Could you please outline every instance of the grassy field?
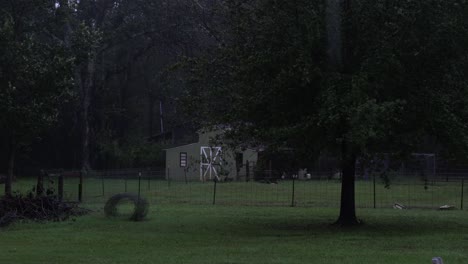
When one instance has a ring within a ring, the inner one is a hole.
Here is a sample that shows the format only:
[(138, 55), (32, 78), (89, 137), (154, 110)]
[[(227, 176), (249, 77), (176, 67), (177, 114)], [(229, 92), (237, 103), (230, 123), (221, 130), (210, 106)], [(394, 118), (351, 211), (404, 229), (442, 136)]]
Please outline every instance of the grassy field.
[(457, 211), (372, 209), (359, 209), (358, 214), (366, 223), (354, 229), (342, 229), (329, 225), (337, 217), (338, 211), (330, 208), (227, 206), (153, 204), (148, 220), (141, 222), (131, 222), (123, 220), (104, 218), (100, 204), (95, 203), (88, 205), (96, 210), (93, 214), (71, 221), (56, 223), (19, 223), (0, 231), (0, 263), (65, 263), (69, 264), (82, 263), (265, 263), (406, 263), (430, 263), (432, 257), (441, 256), (447, 264), (468, 263), (468, 211)]
[[(83, 207), (93, 209), (93, 214), (62, 223), (19, 223), (0, 231), (0, 263), (237, 263), (429, 263), (433, 256), (442, 256), (447, 264), (468, 262), (468, 210), (443, 211), (414, 209), (408, 210), (389, 209), (395, 201), (414, 207), (435, 208), (443, 204), (453, 204), (459, 207), (461, 186), (458, 182), (436, 182), (425, 187), (420, 183), (393, 183), (389, 190), (380, 183), (376, 184), (376, 204), (379, 209), (368, 209), (373, 207), (373, 181), (357, 181), (356, 186), (356, 197), (359, 217), (363, 219), (365, 224), (355, 229), (341, 229), (329, 225), (337, 218), (340, 186), (339, 181), (301, 181), (295, 183), (294, 200), (295, 208), (289, 207), (292, 203), (292, 181), (286, 181), (276, 184), (250, 183), (219, 183), (216, 187), (216, 198), (213, 206), (214, 183), (152, 181), (142, 180), (140, 184), (141, 194), (149, 200), (152, 205), (148, 220), (135, 223), (120, 219), (108, 219), (103, 216), (102, 208), (108, 197), (118, 192), (138, 192), (138, 180), (104, 179), (85, 179)], [(73, 201), (77, 196), (77, 180), (65, 179), (65, 197)], [(22, 191), (33, 188), (34, 179), (16, 182), (14, 189)]]

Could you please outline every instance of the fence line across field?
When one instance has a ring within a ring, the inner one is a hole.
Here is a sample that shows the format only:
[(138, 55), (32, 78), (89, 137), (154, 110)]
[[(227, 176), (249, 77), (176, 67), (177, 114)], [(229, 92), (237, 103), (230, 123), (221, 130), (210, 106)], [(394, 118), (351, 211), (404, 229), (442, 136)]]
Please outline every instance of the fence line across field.
[[(270, 176), (247, 181), (227, 181), (223, 182), (211, 181), (202, 182), (196, 181), (172, 180), (165, 170), (132, 170), (96, 171), (85, 176), (82, 183), (82, 200), (87, 203), (101, 203), (108, 197), (117, 193), (127, 192), (140, 193), (148, 198), (150, 202), (161, 203), (242, 205), (269, 206), (298, 206), (339, 207), (341, 184), (340, 179), (320, 172), (310, 172), (311, 178), (274, 178)], [(400, 174), (391, 179), (388, 187), (384, 180), (377, 176), (365, 178), (360, 177), (356, 181), (356, 206), (362, 208), (392, 208), (394, 204), (404, 205), (405, 208), (439, 208), (444, 205), (464, 210), (466, 179), (465, 174), (438, 175), (432, 178), (414, 178), (414, 174), (406, 175)], [(80, 184), (79, 178), (65, 176), (62, 183), (63, 187), (62, 198), (70, 200), (76, 200), (79, 192), (78, 184)], [(266, 175), (273, 175), (272, 171), (267, 171)]]

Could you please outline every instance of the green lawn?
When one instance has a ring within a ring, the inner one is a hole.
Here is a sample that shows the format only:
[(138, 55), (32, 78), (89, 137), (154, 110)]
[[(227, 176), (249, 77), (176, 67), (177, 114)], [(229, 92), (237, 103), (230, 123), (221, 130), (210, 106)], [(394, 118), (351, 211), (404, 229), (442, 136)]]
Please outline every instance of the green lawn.
[(365, 220), (365, 224), (355, 229), (339, 229), (329, 225), (338, 214), (336, 209), (273, 207), (179, 205), (152, 205), (148, 221), (132, 222), (105, 218), (94, 202), (95, 213), (72, 221), (57, 223), (19, 223), (0, 231), (0, 263), (126, 263), (333, 263), (429, 263), (433, 256), (442, 256), (446, 264), (468, 263), (468, 211), (458, 211), (370, 209), (358, 209), (359, 216)]
[[(102, 209), (107, 198), (116, 193), (125, 192), (125, 181), (121, 179), (105, 179), (103, 192), (101, 179), (85, 179), (83, 206), (95, 210), (92, 214), (62, 223), (19, 223), (0, 231), (0, 263), (192, 263), (416, 263), (429, 263), (433, 256), (442, 256), (446, 264), (468, 263), (468, 210), (443, 211), (423, 209), (400, 210), (390, 209), (395, 201), (414, 207), (435, 208), (444, 204), (451, 204), (461, 208), (460, 184), (440, 182), (424, 187), (421, 183), (401, 182), (392, 184), (389, 190), (380, 183), (376, 184), (376, 203), (377, 209), (373, 209), (373, 181), (357, 181), (356, 186), (356, 198), (359, 216), (366, 224), (355, 229), (339, 229), (330, 225), (337, 217), (340, 186), (339, 181), (296, 181), (294, 201), (296, 208), (290, 207), (292, 200), (292, 181), (285, 181), (278, 184), (248, 183), (217, 183), (215, 206), (213, 204), (214, 183), (152, 181), (142, 180), (140, 184), (141, 193), (153, 204), (147, 221), (137, 222), (104, 218)], [(67, 199), (77, 200), (77, 181), (65, 179), (65, 195)], [(15, 182), (14, 189), (25, 191), (34, 185), (33, 178)], [(127, 192), (138, 192), (138, 180), (127, 180)]]

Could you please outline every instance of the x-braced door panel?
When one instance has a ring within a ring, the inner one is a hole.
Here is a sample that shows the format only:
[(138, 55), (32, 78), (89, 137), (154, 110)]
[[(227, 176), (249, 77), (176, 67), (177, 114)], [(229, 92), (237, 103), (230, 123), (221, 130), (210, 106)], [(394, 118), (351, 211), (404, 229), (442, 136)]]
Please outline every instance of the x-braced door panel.
[(222, 158), (221, 159), (222, 147), (201, 147), (200, 152), (200, 180), (203, 181), (214, 178), (219, 179), (218, 172), (221, 164)]

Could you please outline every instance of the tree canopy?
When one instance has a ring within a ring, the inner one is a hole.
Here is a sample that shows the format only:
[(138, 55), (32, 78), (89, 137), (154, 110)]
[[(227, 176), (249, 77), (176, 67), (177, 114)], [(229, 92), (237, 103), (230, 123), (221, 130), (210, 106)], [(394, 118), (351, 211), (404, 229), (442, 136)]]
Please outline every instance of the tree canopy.
[(2, 137), (9, 149), (9, 170), (5, 188), (6, 194), (11, 194), (11, 180), (13, 176), (12, 170), (16, 152), (22, 147), (30, 144), (36, 139), (41, 137), (43, 132), (52, 126), (57, 120), (61, 106), (72, 98), (72, 72), (73, 56), (66, 51), (65, 47), (54, 39), (49, 37), (48, 33), (52, 26), (51, 21), (52, 17), (50, 12), (52, 7), (48, 1), (37, 1), (37, 3), (31, 3), (27, 1), (16, 1), (8, 5), (4, 3), (0, 6), (1, 17), (0, 22), (0, 113), (0, 125), (2, 129)]
[[(151, 166), (161, 166), (162, 158), (160, 144), (147, 144), (147, 139), (163, 130), (161, 123), (170, 130), (177, 117), (170, 96), (178, 92), (177, 85), (165, 86), (163, 75), (167, 66), (177, 61), (180, 56), (192, 56), (201, 50), (200, 43), (209, 42), (208, 34), (201, 30), (200, 24), (210, 19), (210, 1), (170, 1), (162, 0), (114, 1), (104, 0), (92, 1), (84, 0), (76, 1), (60, 0), (18, 1), (0, 0), (0, 79), (1, 83), (0, 144), (0, 171), (14, 171), (10, 136), (24, 134), (20, 148), (16, 152), (18, 167), (36, 171), (40, 168), (61, 168), (90, 170), (96, 168), (147, 166), (149, 161), (141, 158), (143, 152), (158, 159)], [(160, 110), (164, 109), (164, 120)]]
[[(232, 130), (227, 136), (242, 142), (260, 143), (275, 148), (283, 146), (292, 147), (307, 158), (317, 157), (321, 153), (328, 152), (340, 157), (343, 174), (342, 205), (339, 222), (346, 225), (357, 222), (354, 211), (354, 177), (356, 161), (379, 153), (406, 154), (420, 149), (466, 158), (468, 153), (467, 115), (468, 87), (467, 79), (468, 51), (464, 48), (468, 43), (467, 21), (468, 5), (465, 1), (342, 1), (341, 9), (337, 10), (342, 16), (340, 32), (327, 31), (326, 6), (323, 1), (232, 0), (224, 2), (223, 41), (218, 48), (207, 56), (187, 62), (192, 73), (184, 102), (188, 111), (195, 114), (204, 126), (228, 123)], [(340, 34), (343, 44), (340, 50), (342, 57), (340, 65), (332, 65), (328, 52), (330, 47), (329, 34)]]

